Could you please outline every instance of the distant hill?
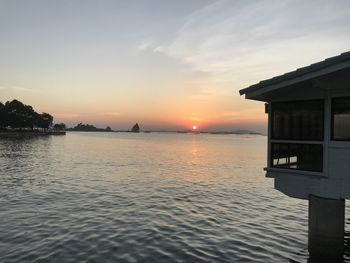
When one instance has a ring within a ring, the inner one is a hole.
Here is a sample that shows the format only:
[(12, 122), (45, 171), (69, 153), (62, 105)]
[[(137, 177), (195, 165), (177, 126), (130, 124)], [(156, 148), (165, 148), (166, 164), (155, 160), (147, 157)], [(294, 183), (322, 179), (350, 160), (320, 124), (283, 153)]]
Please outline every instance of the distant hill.
[[(149, 133), (151, 132), (172, 133), (176, 133), (207, 134), (211, 134), (226, 135), (230, 134), (243, 135), (260, 135), (265, 136), (265, 134), (258, 132), (249, 130), (245, 130), (241, 129), (240, 130), (226, 131), (204, 131), (182, 130), (177, 131), (155, 130), (151, 131), (147, 130), (141, 132)], [(79, 123), (75, 127), (66, 129), (68, 131), (73, 131), (94, 132), (125, 132), (138, 133), (142, 131), (137, 123), (130, 129), (132, 130), (113, 130), (108, 126), (105, 128), (100, 128), (93, 126), (95, 125)]]
[(91, 132), (96, 131), (107, 132), (111, 132), (113, 131), (108, 125), (105, 129), (103, 128), (98, 128), (93, 125), (88, 124), (84, 124), (80, 123), (75, 126), (76, 127), (65, 129), (68, 131), (82, 131)]
[(263, 135), (263, 134), (258, 132), (247, 130), (234, 130), (236, 131), (232, 131), (218, 132), (208, 132), (211, 134), (229, 134), (246, 135)]
[(243, 135), (265, 135), (263, 134), (258, 132), (247, 130), (243, 130), (225, 131), (196, 131), (188, 130), (184, 130), (182, 131), (177, 131), (177, 133), (192, 133), (201, 134), (199, 133), (208, 134), (217, 134), (226, 135), (230, 134)]

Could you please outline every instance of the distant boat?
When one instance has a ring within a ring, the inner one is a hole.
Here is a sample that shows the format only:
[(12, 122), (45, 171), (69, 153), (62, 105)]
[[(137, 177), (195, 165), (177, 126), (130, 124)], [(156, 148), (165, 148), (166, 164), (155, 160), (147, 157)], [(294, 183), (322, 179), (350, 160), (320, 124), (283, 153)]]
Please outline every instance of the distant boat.
[(137, 122), (133, 127), (132, 126), (131, 132), (135, 133), (139, 133), (140, 132), (140, 128)]

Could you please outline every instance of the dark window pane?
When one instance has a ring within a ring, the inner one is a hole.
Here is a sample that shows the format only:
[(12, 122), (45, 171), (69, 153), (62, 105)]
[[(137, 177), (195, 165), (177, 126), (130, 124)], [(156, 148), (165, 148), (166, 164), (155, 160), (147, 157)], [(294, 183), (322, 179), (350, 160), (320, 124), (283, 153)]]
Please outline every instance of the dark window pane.
[(310, 171), (322, 172), (323, 168), (323, 146), (319, 144), (301, 144), (279, 143), (272, 143), (271, 152), (271, 166), (279, 168), (292, 169)]
[(337, 140), (350, 140), (350, 98), (336, 98), (338, 99), (333, 99), (332, 104), (332, 116), (333, 124), (332, 135), (332, 139)]
[(324, 104), (323, 100), (314, 100), (310, 101), (281, 102), (272, 102), (272, 138), (275, 139), (300, 140), (323, 140), (323, 136)]

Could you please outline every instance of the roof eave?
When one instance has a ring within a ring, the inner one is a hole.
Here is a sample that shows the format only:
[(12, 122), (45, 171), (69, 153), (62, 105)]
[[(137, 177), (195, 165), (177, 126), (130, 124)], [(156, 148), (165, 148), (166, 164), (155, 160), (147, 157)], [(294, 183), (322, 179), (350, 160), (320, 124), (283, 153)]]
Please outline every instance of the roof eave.
[(350, 60), (343, 62), (326, 67), (319, 70), (315, 71), (293, 78), (283, 81), (275, 83), (271, 85), (261, 86), (258, 84), (253, 85), (239, 91), (240, 95), (245, 95), (246, 99), (256, 100), (260, 100), (264, 101), (263, 98), (265, 93), (268, 93), (285, 87), (294, 85), (304, 81), (310, 80), (328, 74), (345, 69), (350, 67)]

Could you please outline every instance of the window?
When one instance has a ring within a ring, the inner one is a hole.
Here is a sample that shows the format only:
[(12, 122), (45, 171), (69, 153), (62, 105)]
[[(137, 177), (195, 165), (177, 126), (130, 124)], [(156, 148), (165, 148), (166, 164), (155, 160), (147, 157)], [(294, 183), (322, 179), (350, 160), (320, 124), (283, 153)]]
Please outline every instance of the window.
[(323, 140), (324, 120), (324, 100), (310, 100), (308, 101), (278, 102), (272, 103), (272, 139), (293, 140), (303, 140), (318, 141)]
[(324, 128), (324, 100), (309, 100), (305, 101), (273, 102), (271, 105), (271, 159), (270, 167), (300, 170), (319, 172), (323, 172), (323, 150)]
[(288, 169), (292, 169), (310, 171), (322, 172), (323, 168), (323, 146), (320, 144), (306, 144), (284, 143), (272, 143), (271, 152), (272, 157), (271, 160), (271, 165), (272, 167)]
[(347, 98), (336, 98), (332, 100), (332, 139), (335, 140), (342, 140), (349, 141), (350, 139), (350, 97), (345, 97)]

